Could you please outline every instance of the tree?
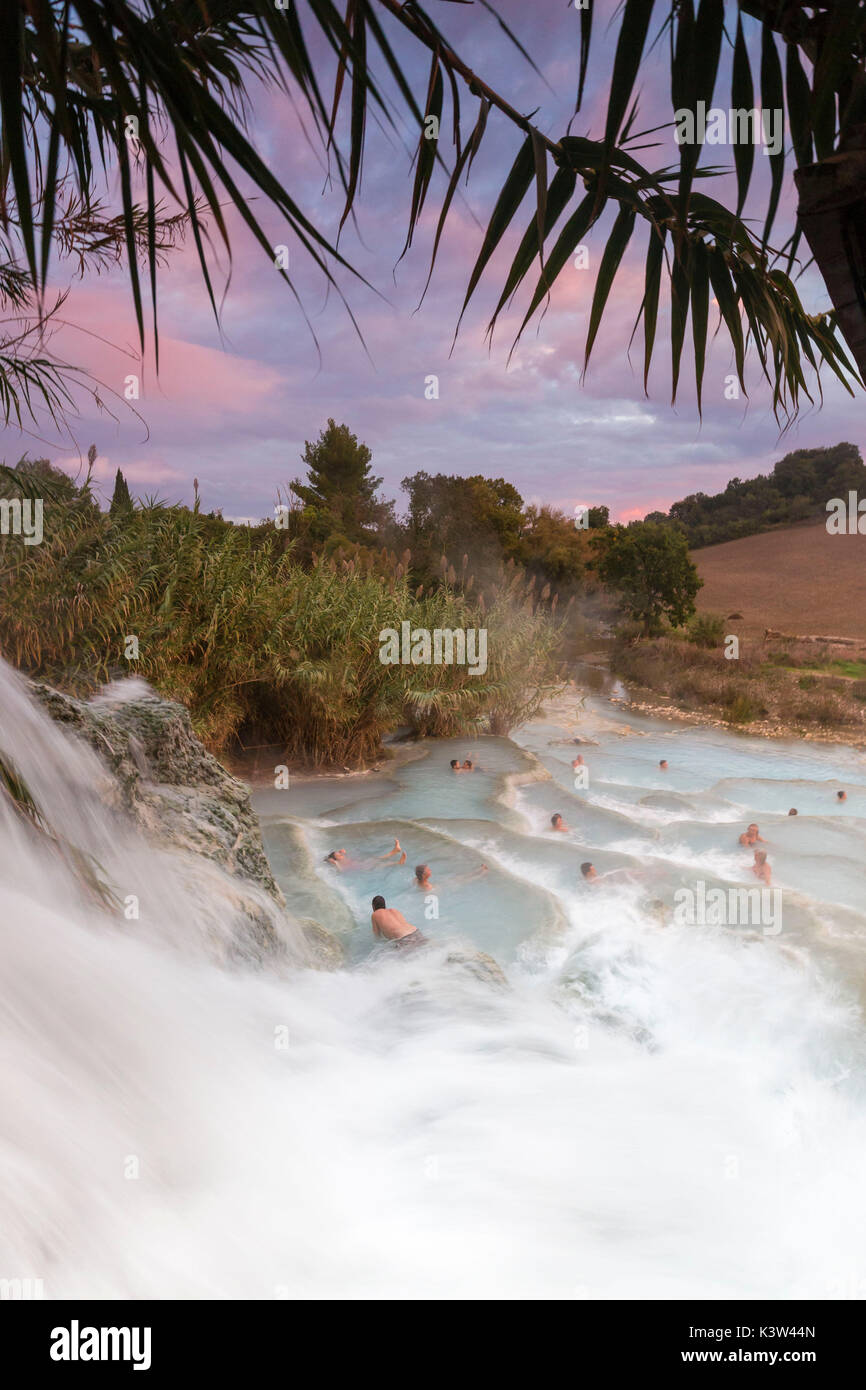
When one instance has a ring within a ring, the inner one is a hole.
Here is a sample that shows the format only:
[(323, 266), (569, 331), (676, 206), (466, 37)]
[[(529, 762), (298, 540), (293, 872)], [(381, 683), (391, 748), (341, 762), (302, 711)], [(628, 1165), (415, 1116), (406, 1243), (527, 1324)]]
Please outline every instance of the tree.
[(127, 514), (133, 510), (133, 503), (127, 483), (119, 467), (116, 472), (114, 488), (109, 510), (111, 516), (116, 517)]
[[(575, 527), (575, 519), (544, 505), (540, 508), (528, 507), (525, 514), (526, 522), (517, 558), (529, 575), (543, 582), (550, 582), (559, 591), (576, 587), (583, 578), (587, 558), (588, 532)], [(591, 511), (607, 512), (607, 508), (598, 508)]]
[(480, 583), (505, 560), (516, 558), (524, 525), (523, 501), (517, 489), (503, 478), (489, 479), (481, 475), (431, 475), (422, 470), (402, 480), (401, 487), (408, 494), (409, 505), (405, 528), (406, 543), (411, 551), (413, 571), (418, 577), (428, 580), (440, 575), (440, 559), (444, 556), (459, 569), (466, 554), (471, 571)]
[(392, 517), (393, 504), (380, 501), (375, 496), (383, 480), (371, 474), (371, 452), (344, 424), (338, 425), (330, 419), (314, 444), (307, 440), (302, 458), (308, 469), (308, 484), (296, 480), (291, 483), (291, 490), (305, 506), (300, 523), (316, 541), (323, 541), (335, 533), (350, 543), (370, 542)]
[[(520, 146), (498, 193), (466, 291), (464, 309), (527, 198), (535, 203), (502, 288), (489, 328), (539, 262), (521, 330), (538, 312), (573, 253), (609, 210), (614, 213), (596, 275), (583, 357), (588, 364), (614, 279), (637, 226), (645, 231), (646, 271), (636, 318), (643, 321), (645, 390), (658, 334), (661, 283), (669, 285), (672, 394), (677, 394), (687, 323), (691, 313), (695, 381), (700, 405), (712, 297), (744, 392), (746, 353), (752, 348), (771, 387), (776, 414), (794, 415), (822, 363), (851, 390), (866, 370), (866, 304), (861, 269), (866, 260), (866, 6), (859, 0), (699, 0), (624, 0), (602, 132), (552, 138), (463, 59), (422, 6), (394, 0), (352, 0), (343, 13), (331, 0), (292, 0), (284, 10), (269, 0), (220, 0), (208, 5), (165, 0), (8, 0), (0, 9), (2, 160), (0, 164), (0, 227), (7, 264), (0, 269), (0, 290), (43, 298), (64, 194), (93, 210), (98, 168), (118, 175), (131, 293), (144, 346), (143, 260), (152, 289), (154, 341), (158, 344), (156, 231), (161, 194), (179, 206), (190, 225), (213, 312), (218, 313), (201, 214), (210, 217), (225, 248), (231, 250), (225, 206), (233, 208), (273, 262), (273, 213), (338, 294), (337, 269), (352, 270), (332, 239), (302, 208), (304, 173), (294, 194), (281, 185), (244, 131), (245, 81), (255, 78), (278, 85), (305, 110), (345, 196), (341, 227), (356, 208), (367, 130), (408, 117), (419, 135), (405, 247), (413, 242), (436, 168), (448, 169), (432, 256), (433, 263), (461, 175), (468, 173), (496, 113), (522, 135)], [(784, 139), (769, 153), (770, 184), (761, 234), (752, 234), (743, 215), (756, 161), (749, 139), (734, 145), (736, 200), (718, 201), (700, 187), (728, 170), (702, 162), (704, 144), (683, 138), (675, 166), (647, 168), (635, 94), (645, 53), (660, 36), (670, 53), (670, 113), (681, 135), (680, 116), (711, 105), (721, 69), (731, 67), (730, 107), (738, 109), (788, 117), (800, 201), (797, 226), (778, 250), (770, 241), (787, 169)], [(791, 276), (803, 235), (825, 279), (831, 305), (814, 316), (803, 307)], [(594, 5), (581, 10), (574, 74), (580, 111), (594, 30)], [(27, 382), (6, 371), (0, 391), (7, 413), (30, 408)], [(410, 76), (407, 52), (421, 48), (430, 55), (429, 77)], [(445, 141), (429, 139), (432, 121), (455, 142), (446, 166)], [(478, 106), (468, 128), (459, 99), (467, 94)], [(143, 203), (135, 202), (134, 175), (144, 183)], [(562, 8), (570, 37), (577, 19)], [(64, 399), (49, 375), (57, 410)], [(861, 375), (844, 353), (840, 329)]]
[(603, 583), (618, 592), (624, 609), (633, 618), (641, 622), (647, 635), (659, 630), (663, 617), (676, 627), (686, 622), (695, 612), (694, 599), (703, 583), (689, 557), (687, 540), (682, 533), (669, 527), (646, 522), (635, 522), (626, 527), (618, 525), (600, 534), (595, 543), (597, 573)]
[[(832, 447), (796, 450), (775, 463), (771, 473), (744, 480), (732, 478), (722, 493), (710, 495), (700, 492), (672, 504), (667, 520), (682, 528), (692, 548), (720, 542), (813, 518), (826, 518), (826, 503), (833, 497), (846, 498), (849, 491), (862, 492), (866, 489), (866, 469), (857, 446), (844, 442)], [(649, 513), (644, 521), (666, 520), (659, 513)]]

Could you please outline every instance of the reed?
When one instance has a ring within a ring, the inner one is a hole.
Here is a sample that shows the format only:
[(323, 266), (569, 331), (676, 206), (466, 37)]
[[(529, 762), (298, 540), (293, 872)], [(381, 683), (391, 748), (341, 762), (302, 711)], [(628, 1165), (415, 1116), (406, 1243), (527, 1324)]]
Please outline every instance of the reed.
[[(321, 557), (304, 567), (273, 527), (244, 528), (190, 509), (151, 503), (114, 518), (91, 506), (46, 501), (44, 543), (26, 548), (18, 537), (0, 537), (0, 646), (12, 664), (76, 694), (87, 694), (107, 680), (135, 672), (189, 708), (197, 734), (216, 751), (243, 739), (281, 744), (288, 758), (317, 766), (366, 764), (381, 751), (382, 734), (403, 722), (422, 734), (445, 735), (487, 730), (503, 733), (534, 713), (559, 680), (556, 656), (561, 626), (546, 595), (537, 597), (514, 567), (504, 572), (493, 603), (472, 599), (446, 582), (429, 591), (411, 591), (407, 556)], [(406, 621), (414, 628), (488, 628), (488, 670), (471, 676), (465, 667), (382, 665), (379, 632)], [(124, 656), (129, 637), (138, 638), (138, 660)]]

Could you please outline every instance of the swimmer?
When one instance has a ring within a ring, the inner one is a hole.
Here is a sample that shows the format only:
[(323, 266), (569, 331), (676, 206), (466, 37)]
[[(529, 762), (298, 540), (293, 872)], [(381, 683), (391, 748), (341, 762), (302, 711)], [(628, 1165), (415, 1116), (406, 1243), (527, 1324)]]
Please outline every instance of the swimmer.
[(438, 891), (431, 881), (431, 871), (429, 865), (423, 864), (416, 866), (414, 871), (415, 877), (415, 886), (425, 892), (436, 892)]
[(788, 816), (795, 816), (799, 814), (797, 808), (791, 808), (788, 812)]
[(584, 766), (584, 759), (582, 755), (578, 755), (572, 762), (571, 766), (574, 771), (580, 766)]
[(357, 862), (349, 859), (345, 848), (341, 848), (330, 852), (326, 858), (325, 863), (342, 871), (350, 868), (357, 867)]
[(660, 770), (667, 771), (668, 769), (668, 761), (665, 759), (660, 759), (659, 766)]
[(456, 759), (452, 759), (450, 762), (450, 768), (452, 772), (459, 773), (467, 769)]
[(394, 845), (391, 851), (381, 856), (379, 856), (380, 860), (386, 860), (395, 855), (400, 855), (399, 862), (402, 865), (406, 860), (406, 852), (402, 850), (399, 840), (395, 838)]
[(771, 877), (771, 870), (767, 860), (767, 851), (756, 850), (754, 854), (754, 862), (752, 867), (752, 871), (766, 886), (770, 887)]
[(372, 901), (371, 925), (374, 937), (386, 939), (393, 942), (399, 950), (425, 943), (425, 939), (417, 928), (410, 924), (398, 909), (388, 909), (384, 897), (378, 894)]
[(843, 790), (838, 790), (836, 796), (837, 794), (837, 802), (844, 802), (847, 798), (847, 793)]
[(739, 843), (745, 847), (750, 847), (759, 842), (766, 843), (765, 839), (759, 835), (759, 826), (755, 823), (751, 823), (743, 834), (739, 838)]
[(583, 878), (589, 881), (597, 879), (598, 875), (594, 865), (588, 861), (581, 864), (580, 868)]
[(400, 866), (405, 863), (407, 856), (398, 839), (395, 839), (393, 848), (385, 854), (364, 860), (355, 860), (349, 857), (345, 848), (332, 851), (326, 856), (325, 863), (341, 871), (371, 867), (373, 865), (389, 859), (393, 856), (399, 856), (397, 862)]
[(569, 828), (563, 819), (561, 813), (554, 813), (551, 817), (550, 823), (553, 830), (556, 831), (565, 833), (569, 831)]

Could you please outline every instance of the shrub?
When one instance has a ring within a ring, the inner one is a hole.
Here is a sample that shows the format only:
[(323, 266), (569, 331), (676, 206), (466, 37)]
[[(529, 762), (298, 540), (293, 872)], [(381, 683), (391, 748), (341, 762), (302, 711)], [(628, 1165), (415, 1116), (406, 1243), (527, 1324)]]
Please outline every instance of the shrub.
[(728, 721), (735, 724), (742, 724), (750, 722), (757, 718), (761, 712), (750, 697), (741, 693), (735, 696), (726, 707), (725, 712)]
[(721, 615), (707, 612), (695, 614), (687, 629), (689, 640), (702, 648), (712, 648), (719, 647), (723, 642), (725, 634), (725, 620)]

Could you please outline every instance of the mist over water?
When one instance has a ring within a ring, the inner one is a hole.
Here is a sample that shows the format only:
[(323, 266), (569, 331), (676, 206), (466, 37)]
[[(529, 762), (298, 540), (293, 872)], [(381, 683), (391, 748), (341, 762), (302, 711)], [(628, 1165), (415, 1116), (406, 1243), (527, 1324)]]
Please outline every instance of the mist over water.
[[(581, 712), (566, 703), (513, 738), (429, 742), (382, 773), (256, 791), (268, 853), (290, 910), (278, 923), (287, 958), (271, 965), (234, 950), (232, 882), (217, 869), (152, 848), (111, 809), (97, 759), (32, 705), (19, 678), (0, 666), (0, 757), (15, 764), (56, 838), (90, 857), (117, 894), (141, 897), (138, 922), (82, 891), (69, 856), (45, 843), (0, 797), (0, 1050), (0, 1278), (42, 1278), (47, 1297), (862, 1297), (866, 1291), (862, 1158), (866, 1136), (864, 1025), (866, 764), (861, 753), (801, 742), (772, 742), (630, 718), (594, 697)], [(737, 834), (758, 820), (783, 904), (782, 929), (676, 925), (672, 903), (679, 887), (755, 884)], [(430, 947), (402, 956), (370, 935), (370, 898), (379, 891), (426, 934)], [(294, 916), (313, 916), (345, 941), (347, 968), (329, 974), (305, 968)], [(457, 943), (490, 953), (506, 971), (508, 988), (497, 988), (448, 958)], [(574, 789), (572, 737), (581, 736), (591, 785)], [(367, 866), (340, 875), (322, 861), (341, 846)], [(429, 863), (439, 917), (411, 871)], [(398, 837), (409, 859), (368, 864)], [(468, 755), (483, 770), (455, 777), (448, 761)], [(588, 859), (603, 877), (588, 885), (579, 872)], [(549, 827), (554, 810), (572, 827), (558, 836)]]

